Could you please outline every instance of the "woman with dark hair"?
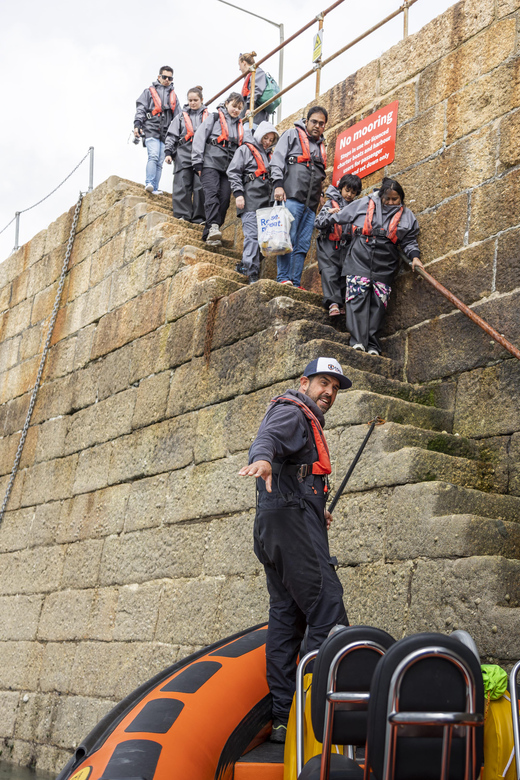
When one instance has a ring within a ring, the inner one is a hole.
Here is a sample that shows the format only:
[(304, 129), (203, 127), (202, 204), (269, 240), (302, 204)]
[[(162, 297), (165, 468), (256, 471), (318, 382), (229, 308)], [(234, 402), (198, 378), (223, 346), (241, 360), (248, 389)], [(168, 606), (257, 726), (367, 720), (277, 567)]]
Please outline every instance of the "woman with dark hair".
[(349, 225), (352, 233), (352, 239), (343, 267), (343, 272), (346, 277), (346, 322), (350, 337), (350, 346), (373, 355), (381, 355), (381, 347), (378, 337), (384, 318), (393, 280), (397, 273), (400, 263), (398, 244), (412, 262), (412, 268), (422, 267), (417, 239), (419, 228), (415, 214), (404, 205), (405, 195), (400, 183), (385, 177), (379, 190), (348, 205), (332, 217), (332, 221), (340, 225)]
[(327, 189), (325, 195), (325, 201), (316, 219), (315, 226), (318, 230), (317, 243), (317, 256), (323, 294), (323, 304), (328, 310), (330, 317), (335, 317), (345, 313), (341, 308), (345, 299), (345, 279), (342, 268), (350, 239), (349, 231), (343, 230), (341, 226), (332, 222), (332, 216), (346, 206), (354, 201), (361, 191), (361, 180), (358, 176), (351, 174), (345, 174), (338, 183), (337, 187), (330, 185)]
[(242, 122), (239, 117), (245, 102), (240, 94), (232, 92), (223, 104), (219, 105), (216, 112), (210, 113), (195, 133), (192, 146), (192, 165), (195, 172), (200, 178), (204, 194), (205, 214), (205, 226), (202, 237), (209, 245), (221, 245), (221, 233), (220, 228), (224, 222), (230, 201), (231, 189), (227, 174), (227, 170), (237, 148), (242, 145), (244, 134)]
[[(251, 87), (250, 88), (251, 74), (250, 69), (255, 63), (256, 52), (239, 54), (238, 67), (245, 77), (242, 89), (242, 95), (245, 101), (245, 105), (241, 115), (243, 119), (248, 115), (248, 111), (250, 107), (250, 103)], [(267, 85), (267, 77), (265, 71), (261, 68), (257, 66), (255, 74), (254, 109), (258, 108), (262, 104), (261, 99)], [(261, 111), (254, 116), (254, 125), (257, 126), (263, 121), (271, 122), (274, 109), (269, 105), (266, 110)]]
[(208, 115), (208, 110), (203, 102), (202, 87), (197, 86), (190, 89), (187, 94), (187, 103), (183, 107), (181, 112), (172, 120), (167, 133), (165, 143), (165, 163), (170, 164), (175, 161), (172, 195), (173, 214), (176, 218), (196, 223), (204, 223), (204, 198), (200, 180), (192, 168), (192, 145), (195, 132)]

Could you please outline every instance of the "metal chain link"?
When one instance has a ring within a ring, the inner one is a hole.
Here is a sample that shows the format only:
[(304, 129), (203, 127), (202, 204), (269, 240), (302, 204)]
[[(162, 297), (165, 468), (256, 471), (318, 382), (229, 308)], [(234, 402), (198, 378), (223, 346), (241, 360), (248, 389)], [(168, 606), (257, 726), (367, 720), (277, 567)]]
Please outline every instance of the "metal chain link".
[(31, 396), (26, 418), (22, 431), (11, 474), (0, 511), (0, 524), (7, 506), (19, 465), (30, 422), (41, 380), (58, 312), (73, 245), (83, 197), (81, 191), (76, 206), (66, 251), (52, 313), (35, 383)]

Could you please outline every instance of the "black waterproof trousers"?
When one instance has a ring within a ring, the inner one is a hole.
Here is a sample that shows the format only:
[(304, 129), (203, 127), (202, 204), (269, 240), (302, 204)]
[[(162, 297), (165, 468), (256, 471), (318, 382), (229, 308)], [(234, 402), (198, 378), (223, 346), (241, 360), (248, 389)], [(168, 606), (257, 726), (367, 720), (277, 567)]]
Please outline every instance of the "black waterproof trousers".
[(323, 295), (323, 304), (328, 309), (331, 303), (335, 303), (342, 307), (345, 300), (345, 279), (342, 269), (346, 248), (329, 240), (327, 235), (320, 235), (317, 240), (317, 255)]
[(173, 182), (172, 198), (173, 216), (179, 219), (183, 219), (191, 222), (202, 223), (205, 221), (204, 203), (204, 198), (201, 181), (199, 177), (192, 168), (182, 168), (175, 171)]
[(350, 336), (349, 345), (362, 344), (367, 349), (376, 349), (380, 354), (382, 349), (381, 344), (377, 335), (381, 328), (386, 315), (386, 308), (383, 302), (377, 295), (373, 287), (369, 285), (367, 289), (361, 291), (352, 299), (346, 303), (346, 326)]
[(204, 194), (205, 214), (205, 220), (206, 222), (202, 237), (205, 240), (212, 224), (217, 224), (219, 227), (223, 225), (227, 211), (229, 207), (231, 195), (231, 187), (226, 172), (220, 171), (214, 168), (204, 167), (201, 174), (201, 182)]
[(259, 495), (255, 526), (255, 553), (264, 566), (270, 600), (266, 653), (267, 680), (273, 699), (273, 717), (287, 721), (295, 689), (297, 658), (306, 627), (308, 626), (307, 651), (317, 649), (327, 636), (331, 628), (337, 624), (349, 625), (342, 598), (343, 589), (330, 556), (326, 526), (323, 514), (313, 502), (295, 497), (287, 502), (284, 497), (268, 496), (263, 490)]

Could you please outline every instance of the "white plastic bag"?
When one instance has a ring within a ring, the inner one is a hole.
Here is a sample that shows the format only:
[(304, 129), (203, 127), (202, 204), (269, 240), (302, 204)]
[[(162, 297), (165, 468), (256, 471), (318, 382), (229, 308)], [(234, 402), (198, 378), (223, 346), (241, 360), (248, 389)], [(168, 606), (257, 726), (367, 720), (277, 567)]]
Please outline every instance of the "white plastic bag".
[(294, 217), (282, 202), (271, 207), (256, 210), (258, 231), (258, 240), (261, 252), (265, 256), (282, 255), (291, 252), (293, 248), (290, 238), (290, 227)]

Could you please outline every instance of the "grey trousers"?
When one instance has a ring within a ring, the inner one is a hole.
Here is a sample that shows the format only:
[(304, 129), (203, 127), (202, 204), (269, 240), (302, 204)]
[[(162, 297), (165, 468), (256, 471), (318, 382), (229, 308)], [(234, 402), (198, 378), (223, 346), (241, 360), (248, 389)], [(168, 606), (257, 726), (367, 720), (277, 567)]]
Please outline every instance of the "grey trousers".
[(200, 179), (195, 173), (192, 168), (183, 168), (175, 172), (173, 182), (172, 199), (173, 213), (174, 217), (184, 219), (191, 222), (203, 223), (205, 221), (204, 206), (204, 196), (201, 184)]
[(242, 259), (242, 264), (244, 268), (248, 273), (259, 273), (260, 269), (260, 251), (258, 241), (258, 234), (256, 212), (244, 212), (241, 216), (244, 239), (244, 243)]

